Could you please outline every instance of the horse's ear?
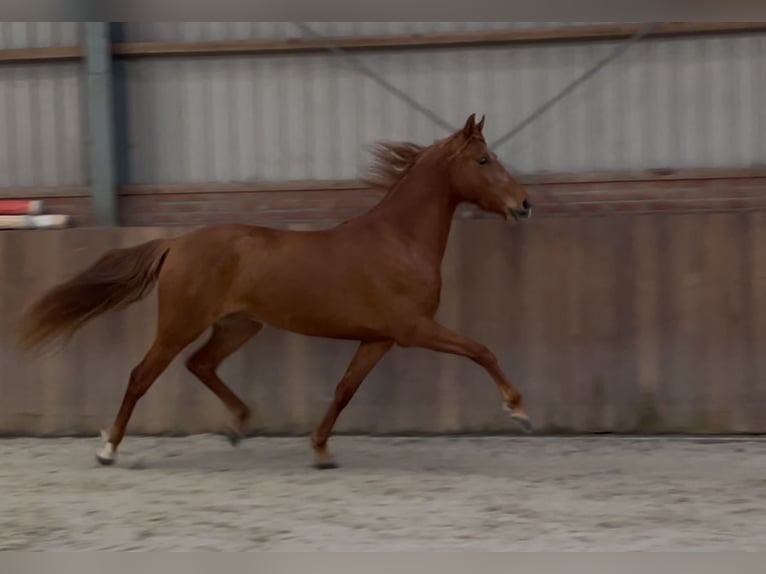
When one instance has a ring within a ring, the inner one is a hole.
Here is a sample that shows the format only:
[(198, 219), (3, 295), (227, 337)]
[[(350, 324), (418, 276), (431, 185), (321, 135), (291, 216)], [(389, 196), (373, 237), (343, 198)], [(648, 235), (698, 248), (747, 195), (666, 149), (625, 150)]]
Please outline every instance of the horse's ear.
[(462, 130), (462, 132), (465, 137), (469, 137), (472, 135), (475, 128), (475, 115), (473, 112), (468, 118)]
[(477, 131), (481, 134), (483, 135), (483, 129), (485, 121), (485, 115), (483, 114), (481, 118), (481, 119), (476, 126)]

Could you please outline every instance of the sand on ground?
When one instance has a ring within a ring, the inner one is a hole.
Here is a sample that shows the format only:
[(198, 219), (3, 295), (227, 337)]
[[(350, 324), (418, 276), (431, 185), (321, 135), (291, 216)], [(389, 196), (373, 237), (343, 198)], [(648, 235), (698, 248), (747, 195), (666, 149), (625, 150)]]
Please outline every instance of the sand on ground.
[(250, 438), (234, 449), (221, 436), (208, 435), (183, 438), (126, 437), (116, 467), (98, 467), (94, 458), (99, 439), (9, 439), (0, 441), (0, 550), (464, 550), (766, 550), (766, 439), (482, 437), (400, 438), (335, 437), (331, 443), (342, 467), (328, 472), (311, 469), (311, 455), (306, 438)]

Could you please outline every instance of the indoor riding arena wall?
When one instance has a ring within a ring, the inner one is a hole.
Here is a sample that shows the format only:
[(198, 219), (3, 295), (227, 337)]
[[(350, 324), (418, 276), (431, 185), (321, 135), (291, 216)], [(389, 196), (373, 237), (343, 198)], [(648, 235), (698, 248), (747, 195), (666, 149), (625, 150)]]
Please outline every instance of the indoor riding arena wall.
[[(0, 435), (92, 434), (112, 424), (131, 370), (150, 346), (155, 327), (155, 295), (127, 310), (95, 320), (53, 355), (24, 357), (13, 346), (14, 324), (26, 303), (115, 247), (183, 233), (193, 226), (235, 222), (301, 229), (326, 227), (364, 212), (381, 198), (359, 183), (373, 141), (390, 139), (429, 144), (446, 130), (353, 65), (352, 58), (450, 124), (462, 125), (469, 113), (486, 114), (488, 141), (506, 135), (643, 28), (639, 24), (541, 22), (309, 22), (325, 39), (316, 43), (291, 22), (169, 22), (153, 23), (1, 22), (0, 27), (0, 200), (43, 200), (45, 213), (70, 216), (70, 230), (0, 230)], [(439, 316), (445, 324), (490, 346), (525, 397), (537, 430), (552, 432), (643, 432), (755, 433), (766, 431), (766, 318), (766, 116), (762, 104), (766, 86), (766, 23), (665, 22), (498, 148), (499, 156), (527, 187), (535, 216), (519, 227), (465, 208), (457, 215), (444, 264), (444, 292)], [(500, 395), (487, 375), (468, 360), (416, 349), (396, 349), (379, 364), (338, 421), (339, 432), (380, 433), (517, 432), (500, 407)], [(317, 423), (354, 351), (354, 342), (318, 340), (267, 329), (222, 365), (221, 376), (252, 406), (254, 433), (306, 433)], [(179, 356), (139, 403), (128, 433), (192, 433), (222, 430), (227, 415), (217, 399), (183, 368), (184, 359), (199, 342)], [(97, 142), (114, 142), (113, 161), (99, 161)], [(99, 63), (102, 35), (109, 35), (109, 74)], [(107, 93), (111, 95), (109, 120), (98, 115)]]
[[(447, 325), (488, 344), (524, 394), (537, 430), (551, 432), (624, 432), (757, 433), (766, 431), (766, 388), (759, 383), (766, 372), (766, 355), (759, 352), (766, 342), (766, 212), (734, 211), (727, 213), (620, 213), (534, 218), (520, 227), (494, 219), (462, 219), (455, 222), (444, 264), (444, 294), (439, 317)], [(155, 293), (129, 309), (91, 322), (55, 354), (27, 359), (13, 348), (13, 328), (21, 309), (44, 290), (92, 262), (107, 249), (185, 232), (179, 227), (11, 231), (0, 234), (0, 348), (2, 352), (0, 432), (4, 434), (54, 435), (94, 433), (108, 425), (117, 410), (130, 371), (151, 344), (155, 326)], [(501, 409), (499, 394), (485, 372), (467, 360), (416, 349), (395, 349), (371, 374), (337, 424), (338, 433), (425, 433), (516, 432)], [(353, 352), (353, 342), (314, 339), (267, 329), (224, 363), (220, 374), (253, 409), (252, 432), (268, 434), (306, 433), (318, 422)], [(227, 416), (216, 398), (183, 368), (184, 359), (199, 341), (175, 361), (138, 405), (129, 433), (197, 433), (222, 430)]]

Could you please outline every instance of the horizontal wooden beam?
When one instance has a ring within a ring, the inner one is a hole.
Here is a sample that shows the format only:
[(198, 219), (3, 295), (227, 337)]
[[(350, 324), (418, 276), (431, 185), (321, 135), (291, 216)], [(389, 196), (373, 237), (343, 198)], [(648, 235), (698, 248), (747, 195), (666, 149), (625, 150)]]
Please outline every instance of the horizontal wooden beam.
[[(220, 56), (242, 54), (270, 54), (323, 51), (330, 45), (350, 51), (392, 49), (467, 47), (563, 42), (618, 40), (628, 38), (637, 32), (642, 24), (600, 24), (594, 25), (476, 31), (470, 32), (439, 32), (419, 34), (392, 34), (341, 36), (317, 38), (259, 39), (187, 42), (136, 42), (118, 43), (113, 46), (113, 54), (118, 57)], [(766, 22), (669, 22), (660, 24), (647, 36), (660, 37), (766, 32)], [(0, 63), (61, 61), (76, 60), (84, 57), (84, 50), (77, 46), (30, 48), (0, 50)]]
[(253, 182), (249, 181), (241, 182), (220, 182), (153, 184), (133, 184), (119, 187), (119, 195), (152, 195), (202, 193), (247, 193), (283, 191), (287, 192), (294, 191), (307, 192), (337, 190), (357, 190), (367, 188), (362, 182), (351, 179), (346, 180), (298, 180)]
[(7, 49), (0, 50), (0, 63), (22, 63), (43, 62), (70, 61), (82, 59), (84, 56), (84, 49), (78, 46), (63, 46), (59, 47), (50, 47)]
[[(604, 171), (534, 174), (521, 174), (520, 179), (523, 184), (531, 186), (594, 183), (607, 183), (688, 180), (722, 180), (766, 178), (766, 168), (694, 168), (674, 169), (668, 168), (627, 171)], [(153, 184), (131, 184), (119, 188), (119, 195), (150, 195), (200, 193), (243, 193), (285, 191), (365, 190), (366, 186), (361, 181), (352, 179), (330, 180), (313, 180), (308, 180), (183, 183)], [(72, 197), (77, 198), (89, 197), (88, 188), (83, 186), (52, 186), (48, 187), (26, 187), (0, 188), (0, 199), (35, 199)]]
[[(288, 53), (321, 51), (331, 46), (351, 51), (367, 50), (420, 48), (476, 47), (480, 46), (625, 39), (635, 34), (642, 24), (620, 24), (613, 25), (562, 26), (556, 27), (464, 32), (439, 32), (419, 34), (396, 34), (343, 36), (318, 38), (258, 39), (221, 41), (179, 42), (150, 42), (115, 44), (114, 55), (126, 57), (173, 56)], [(754, 32), (766, 32), (766, 22), (720, 23), (680, 23), (662, 23), (648, 35), (657, 37)]]
[(766, 178), (766, 168), (658, 168), (654, 169), (615, 171), (596, 171), (526, 174), (521, 174), (518, 178), (526, 185), (550, 185), (584, 183), (609, 183), (689, 180), (721, 180)]
[[(697, 169), (665, 169), (610, 172), (592, 172), (521, 175), (520, 180), (524, 185), (533, 186), (577, 184), (693, 180), (699, 181), (766, 178), (766, 168), (747, 168), (735, 169), (699, 168)], [(164, 195), (198, 193), (253, 193), (257, 192), (294, 191), (307, 192), (335, 190), (364, 190), (368, 187), (359, 180), (347, 179), (345, 180), (302, 180), (263, 182), (224, 182), (153, 184), (136, 184), (124, 186), (119, 189), (119, 195)]]
[(31, 186), (29, 187), (0, 187), (0, 199), (28, 199), (61, 198), (86, 198), (90, 196), (89, 190), (87, 186)]

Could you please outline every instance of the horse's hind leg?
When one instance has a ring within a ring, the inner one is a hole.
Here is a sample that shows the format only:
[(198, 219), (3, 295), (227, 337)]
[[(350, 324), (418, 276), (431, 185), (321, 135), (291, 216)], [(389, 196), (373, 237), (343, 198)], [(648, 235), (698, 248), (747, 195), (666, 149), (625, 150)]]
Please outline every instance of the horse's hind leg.
[(123, 438), (129, 420), (137, 402), (148, 390), (154, 382), (176, 356), (191, 340), (177, 340), (173, 342), (166, 341), (162, 336), (158, 336), (142, 361), (132, 370), (127, 388), (114, 423), (106, 439), (106, 444), (97, 454), (97, 460), (104, 465), (110, 465), (114, 463), (116, 450)]
[(233, 416), (233, 423), (232, 432), (227, 435), (232, 444), (236, 444), (245, 433), (250, 415), (250, 410), (238, 396), (219, 378), (216, 371), (222, 362), (241, 347), (261, 330), (263, 324), (251, 320), (243, 315), (230, 315), (220, 320), (214, 324), (211, 336), (206, 343), (191, 355), (186, 364), (187, 368), (222, 401)]

